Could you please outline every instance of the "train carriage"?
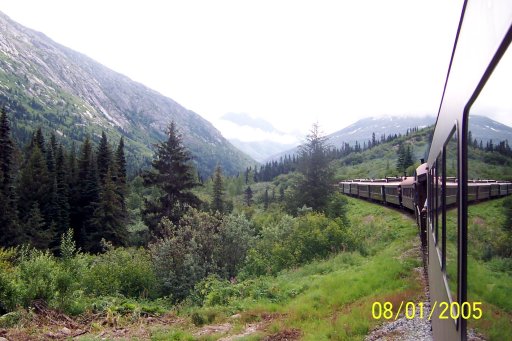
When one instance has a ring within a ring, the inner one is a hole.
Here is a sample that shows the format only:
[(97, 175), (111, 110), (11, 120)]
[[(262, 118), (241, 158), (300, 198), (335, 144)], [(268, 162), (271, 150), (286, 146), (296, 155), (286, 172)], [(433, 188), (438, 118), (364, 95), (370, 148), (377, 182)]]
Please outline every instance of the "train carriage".
[(350, 184), (350, 194), (354, 196), (358, 196), (359, 192), (358, 191), (358, 186), (357, 182), (353, 182), (351, 183)]
[(370, 197), (369, 192), (369, 187), (368, 183), (360, 182), (357, 184), (358, 190), (358, 195), (363, 198), (368, 198)]
[(477, 200), (478, 190), (478, 188), (479, 184), (475, 182), (470, 182), (472, 183), (468, 183), (468, 202), (473, 202)]
[(370, 192), (370, 198), (377, 201), (382, 202), (384, 202), (384, 192), (383, 183), (381, 182), (373, 182), (368, 184)]
[(415, 191), (416, 181), (414, 177), (408, 177), (402, 181), (401, 185), (402, 205), (412, 211), (415, 211), (415, 204), (416, 200), (415, 195)]
[(458, 186), (456, 181), (452, 181), (448, 182), (447, 180), (446, 185), (446, 197), (445, 195), (446, 205), (449, 206), (457, 203), (457, 200)]
[(343, 181), (339, 183), (340, 191), (345, 194), (348, 195), (350, 194), (350, 186), (351, 182), (347, 181)]
[(400, 184), (396, 182), (391, 182), (393, 183), (387, 183), (383, 184), (384, 192), (384, 202), (395, 205), (399, 206), (401, 205)]
[(499, 196), (506, 196), (508, 193), (508, 188), (509, 184), (506, 182), (501, 182), (497, 185), (499, 185)]
[(490, 197), (493, 198), (498, 197), (500, 193), (500, 187), (498, 183), (491, 183), (490, 186)]
[(490, 198), (490, 192), (491, 188), (489, 183), (480, 183), (479, 185), (478, 183), (477, 200), (486, 200)]

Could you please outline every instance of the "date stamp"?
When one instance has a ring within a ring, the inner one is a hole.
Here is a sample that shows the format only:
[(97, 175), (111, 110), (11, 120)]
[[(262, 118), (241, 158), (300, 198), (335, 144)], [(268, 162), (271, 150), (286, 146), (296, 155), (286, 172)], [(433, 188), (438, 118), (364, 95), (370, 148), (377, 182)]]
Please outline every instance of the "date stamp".
[(457, 319), (460, 317), (465, 320), (472, 319), (479, 320), (483, 314), (481, 302), (462, 302), (464, 303), (454, 302), (451, 303), (434, 301), (429, 310), (422, 301), (417, 303), (410, 301), (407, 302), (401, 301), (399, 306), (393, 306), (393, 303), (389, 302), (377, 302), (372, 303), (372, 318), (375, 319), (397, 320), (400, 314), (403, 313), (406, 319), (412, 319), (416, 318), (423, 319), (428, 318), (429, 321), (433, 318), (446, 319)]

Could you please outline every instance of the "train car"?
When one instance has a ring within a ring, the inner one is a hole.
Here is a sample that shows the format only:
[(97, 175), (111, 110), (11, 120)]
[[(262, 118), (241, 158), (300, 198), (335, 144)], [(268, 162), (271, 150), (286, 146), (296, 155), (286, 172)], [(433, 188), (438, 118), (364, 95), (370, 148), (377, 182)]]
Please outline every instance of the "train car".
[(508, 188), (509, 184), (506, 182), (500, 182), (499, 184), (498, 182), (499, 188), (499, 196), (504, 196), (508, 195)]
[(358, 190), (358, 186), (357, 182), (351, 182), (350, 185), (350, 194), (354, 196), (358, 196), (359, 194)]
[(339, 183), (340, 190), (343, 194), (350, 195), (350, 183), (352, 182), (347, 181), (343, 181)]
[(383, 202), (384, 202), (384, 192), (383, 183), (379, 181), (373, 181), (375, 182), (368, 183), (370, 194), (370, 198), (376, 201)]
[(416, 180), (414, 177), (407, 177), (400, 183), (401, 191), (401, 198), (402, 206), (414, 212), (415, 210), (415, 204), (416, 200), (415, 196)]
[(480, 182), (482, 183), (478, 183), (477, 188), (478, 188), (477, 195), (477, 199), (478, 201), (490, 199), (490, 189), (491, 191), (490, 183), (488, 183)]
[(512, 183), (509, 183), (508, 186), (508, 195), (511, 195), (512, 193)]
[(473, 202), (477, 200), (478, 191), (478, 187), (479, 185), (477, 182), (473, 181), (468, 183), (468, 202)]
[(366, 198), (370, 198), (369, 189), (369, 184), (364, 182), (361, 182), (357, 183), (359, 197)]
[(449, 206), (457, 203), (458, 185), (456, 181), (447, 181), (446, 184), (446, 197), (445, 195), (446, 205)]
[(391, 204), (399, 206), (401, 205), (401, 201), (400, 184), (399, 182), (389, 182), (383, 184), (384, 192), (384, 202), (388, 204)]
[(491, 183), (490, 186), (490, 197), (493, 198), (498, 197), (500, 193), (500, 187), (498, 183)]

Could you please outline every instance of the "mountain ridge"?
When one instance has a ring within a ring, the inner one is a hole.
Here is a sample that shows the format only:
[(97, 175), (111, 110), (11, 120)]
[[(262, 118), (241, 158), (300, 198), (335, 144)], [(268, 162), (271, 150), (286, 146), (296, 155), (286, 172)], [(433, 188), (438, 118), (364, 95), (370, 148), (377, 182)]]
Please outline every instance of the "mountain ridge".
[[(436, 117), (426, 115), (422, 117), (406, 116), (396, 116), (370, 117), (361, 119), (354, 123), (340, 130), (326, 136), (328, 144), (337, 148), (341, 147), (341, 143), (348, 143), (353, 146), (357, 141), (361, 146), (372, 138), (374, 132), (378, 141), (383, 133), (388, 136), (390, 134), (400, 134), (404, 135), (408, 129), (415, 128), (422, 128), (435, 124)], [(473, 139), (481, 140), (484, 144), (492, 139), (496, 142), (507, 140), (512, 143), (512, 127), (509, 127), (488, 117), (480, 115), (469, 115), (469, 130), (471, 131)], [(292, 155), (297, 153), (299, 146), (277, 154), (276, 154), (267, 159), (266, 161), (278, 160), (286, 155)]]
[(196, 113), (185, 108), (172, 99), (99, 63), (82, 53), (77, 52), (54, 41), (43, 33), (24, 27), (0, 12), (0, 103), (25, 109), (14, 113), (17, 123), (16, 130), (26, 131), (39, 125), (60, 131), (60, 136), (79, 142), (84, 134), (91, 134), (96, 140), (101, 130), (106, 130), (110, 137), (115, 139), (123, 135), (127, 141), (128, 159), (140, 166), (148, 163), (152, 156), (151, 145), (165, 138), (164, 131), (171, 120), (175, 121), (184, 136), (184, 143), (194, 156), (199, 169), (204, 175), (210, 175), (218, 162), (228, 174), (234, 174), (249, 164), (255, 164), (252, 159), (238, 150), (209, 122)]

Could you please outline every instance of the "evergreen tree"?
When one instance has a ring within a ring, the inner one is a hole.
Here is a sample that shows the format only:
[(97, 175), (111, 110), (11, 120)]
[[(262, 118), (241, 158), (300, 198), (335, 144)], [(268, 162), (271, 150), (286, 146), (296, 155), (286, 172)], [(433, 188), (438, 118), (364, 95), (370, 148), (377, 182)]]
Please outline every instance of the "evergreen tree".
[(268, 192), (268, 188), (266, 188), (264, 193), (263, 198), (264, 209), (267, 210), (269, 206), (269, 201), (270, 201)]
[(50, 197), (53, 183), (50, 182), (46, 161), (38, 145), (34, 145), (34, 147), (31, 151), (25, 164), (21, 171), (18, 189), (18, 209), (21, 214), (22, 220), (26, 220), (27, 218), (23, 216), (29, 213), (36, 203), (38, 207), (38, 210), (42, 211), (42, 208), (47, 206), (51, 201)]
[(17, 219), (17, 214), (15, 192), (13, 182), (14, 175), (13, 172), (13, 156), (15, 147), (10, 135), (10, 126), (6, 111), (2, 108), (0, 116), (0, 246), (13, 246), (17, 244), (17, 238), (21, 233)]
[(97, 156), (97, 163), (98, 175), (101, 182), (103, 184), (107, 172), (111, 165), (113, 157), (111, 149), (106, 135), (104, 131), (102, 131), (102, 136), (98, 147)]
[(89, 247), (89, 251), (94, 252), (101, 252), (101, 239), (105, 239), (115, 245), (126, 245), (128, 233), (126, 226), (126, 213), (123, 209), (120, 195), (118, 194), (116, 185), (112, 179), (112, 174), (109, 167), (104, 177), (104, 182), (99, 195), (99, 201), (95, 206), (93, 214), (89, 224), (89, 233), (86, 234), (86, 243)]
[(199, 206), (200, 202), (199, 198), (190, 191), (199, 185), (196, 181), (194, 175), (195, 171), (189, 153), (183, 145), (181, 133), (179, 134), (175, 123), (172, 121), (167, 130), (168, 140), (156, 146), (157, 150), (155, 159), (152, 162), (152, 170), (144, 172), (143, 177), (145, 186), (156, 186), (161, 192), (158, 198), (146, 200), (143, 212), (143, 218), (152, 233), (157, 237), (161, 236), (158, 230), (158, 225), (163, 217), (167, 217), (176, 225), (189, 208)]
[(55, 238), (55, 232), (52, 225), (48, 226), (45, 222), (40, 210), (37, 202), (34, 202), (32, 208), (28, 212), (27, 217), (25, 223), (25, 231), (28, 241), (36, 248), (41, 249), (45, 249), (49, 248), (50, 244)]
[(396, 167), (397, 171), (402, 175), (405, 170), (405, 164), (406, 150), (403, 144), (401, 142), (398, 147), (397, 154), (397, 160)]
[(224, 213), (224, 198), (223, 200), (224, 192), (224, 188), (222, 176), (222, 171), (220, 165), (217, 165), (214, 175), (213, 182), (213, 197), (211, 207), (214, 212), (217, 211), (220, 213)]
[(413, 156), (412, 152), (411, 147), (412, 146), (408, 145), (405, 152), (404, 163), (404, 168), (406, 169), (414, 164)]
[[(69, 186), (66, 177), (69, 172), (66, 161), (66, 156), (63, 148), (60, 144), (57, 148), (56, 159), (55, 181), (56, 185), (56, 194), (57, 214), (55, 218), (55, 230), (57, 236), (60, 236), (66, 232), (69, 228), (69, 218), (70, 210), (69, 199), (70, 201), (69, 192)], [(60, 243), (55, 243), (57, 248)]]
[(81, 147), (80, 154), (78, 161), (78, 172), (77, 183), (73, 192), (73, 208), (71, 218), (71, 225), (74, 230), (74, 234), (77, 239), (77, 244), (87, 251), (91, 249), (95, 249), (96, 245), (87, 244), (86, 235), (95, 233), (89, 223), (99, 199), (99, 183), (96, 164), (92, 147), (89, 137), (87, 136)]
[(328, 147), (326, 144), (327, 138), (320, 133), (318, 124), (314, 124), (312, 129), (305, 142), (300, 148), (299, 155), (301, 164), (299, 169), (303, 176), (302, 180), (299, 181), (295, 195), (297, 207), (301, 207), (306, 205), (314, 210), (321, 211), (326, 207), (330, 195), (333, 191), (333, 172), (329, 164), (329, 160), (327, 156)]
[(248, 186), (244, 192), (244, 199), (245, 205), (249, 206), (250, 207), (252, 205), (253, 201), (253, 194), (252, 190), (250, 186)]

